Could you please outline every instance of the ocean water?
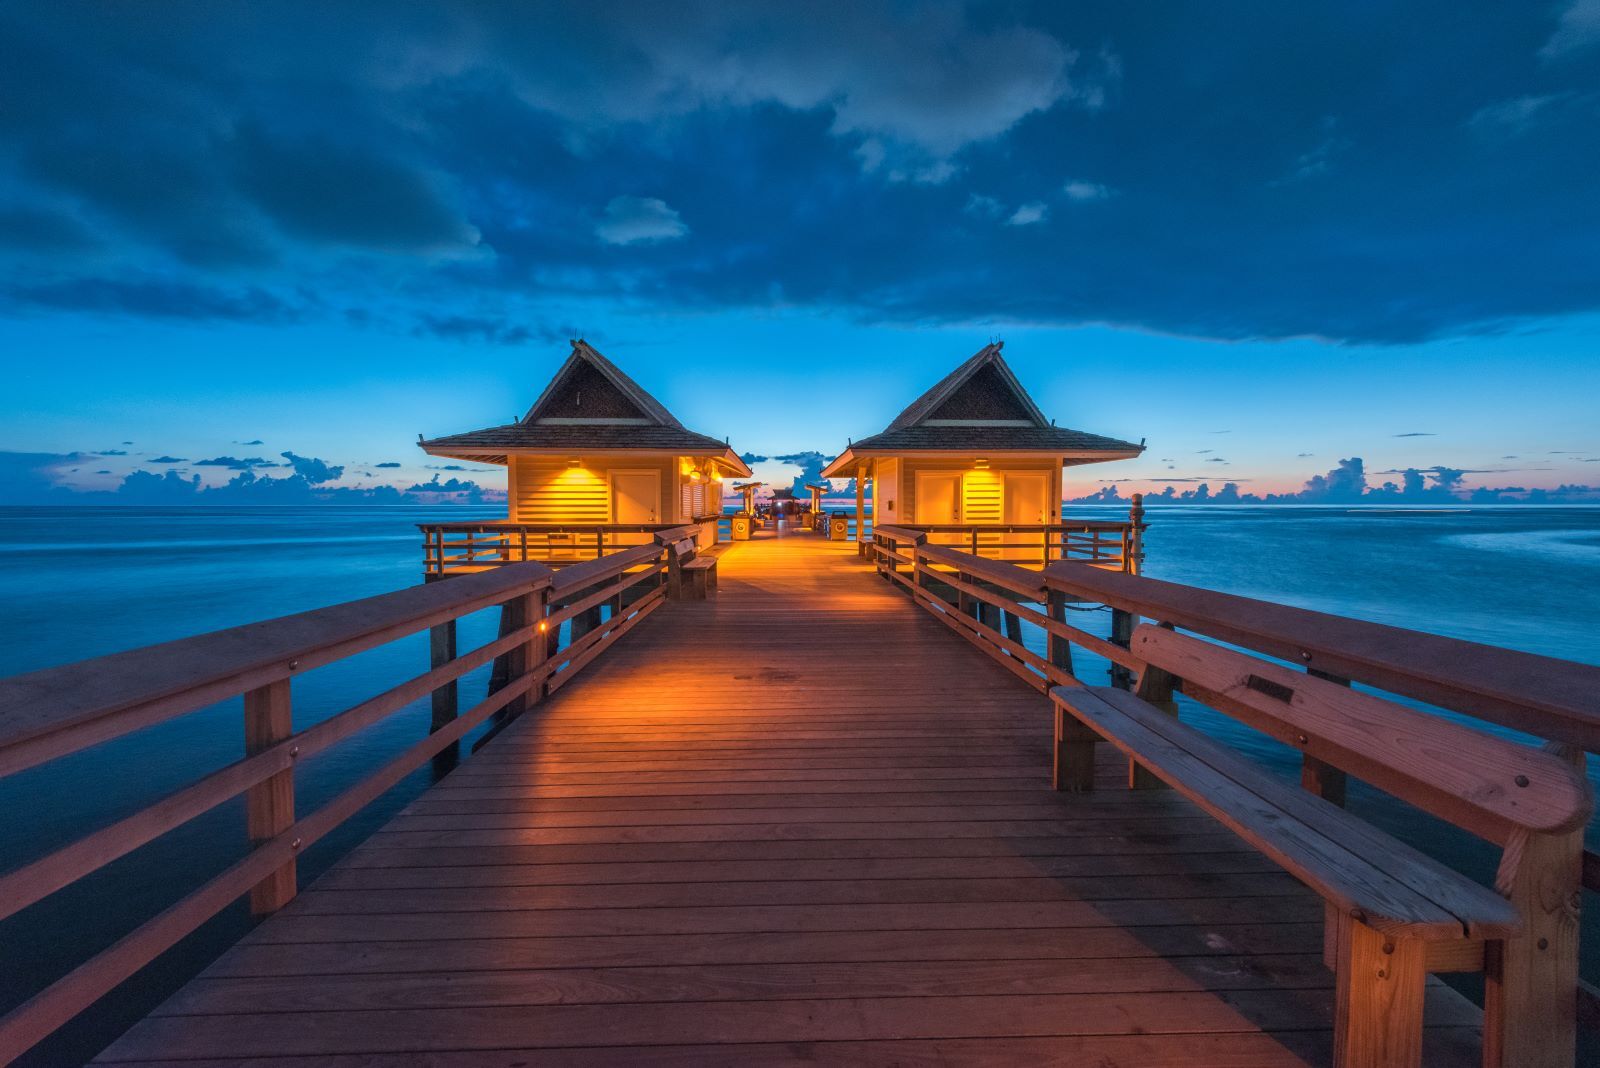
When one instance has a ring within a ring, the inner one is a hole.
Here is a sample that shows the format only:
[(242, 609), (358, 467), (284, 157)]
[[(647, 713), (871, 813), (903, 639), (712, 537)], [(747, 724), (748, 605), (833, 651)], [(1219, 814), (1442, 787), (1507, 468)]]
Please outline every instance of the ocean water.
[[(493, 509), (176, 509), (0, 508), (0, 676), (17, 673), (397, 589), (419, 581), (422, 555), (418, 521), (497, 517)], [(1156, 577), (1591, 663), (1600, 658), (1600, 508), (1481, 507), (1430, 511), (1294, 507), (1151, 507), (1146, 572)], [(0, 782), (0, 871), (9, 869), (129, 812), (242, 753), (237, 700)], [(0, 925), (0, 1009), (9, 1008), (243, 854), (242, 811), (226, 805)], [(31, 1059), (36, 1064), (78, 1063), (98, 1049), (248, 929), (249, 919), (238, 905), (163, 957), (153, 969), (83, 1016)], [(295, 683), (296, 725), (300, 728), (427, 668), (426, 638), (419, 635), (306, 675)], [(297, 769), (299, 806), (308, 811), (426, 732), (427, 702), (421, 702)], [(1349, 804), (1362, 815), (1483, 880), (1493, 876), (1494, 850), (1354, 783)], [(301, 873), (313, 877), (432, 781), (425, 768), (302, 858)], [(1296, 755), (1223, 717), (1188, 704), (1185, 714), (1286, 776), (1296, 775)], [(463, 649), (492, 638), (497, 619), (488, 611), (463, 623)], [(1586, 916), (1586, 975), (1600, 979), (1600, 924)], [(1071, 516), (1125, 519), (1124, 508), (1073, 508)], [(463, 683), (462, 707), (483, 692), (486, 669)], [(1104, 666), (1085, 656), (1079, 670), (1091, 681)]]

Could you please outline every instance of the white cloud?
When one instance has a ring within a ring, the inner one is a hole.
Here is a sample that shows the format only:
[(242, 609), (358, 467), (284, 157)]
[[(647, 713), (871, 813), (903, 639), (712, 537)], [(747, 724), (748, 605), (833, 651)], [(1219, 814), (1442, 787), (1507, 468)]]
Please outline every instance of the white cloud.
[(1048, 213), (1048, 208), (1044, 203), (1035, 201), (1021, 205), (1007, 220), (1007, 225), (1016, 226), (1021, 226), (1037, 224), (1046, 220)]
[(1065, 183), (1063, 191), (1068, 198), (1075, 201), (1090, 201), (1107, 199), (1112, 192), (1104, 185), (1083, 180), (1072, 180)]
[(605, 218), (596, 227), (596, 234), (607, 244), (619, 245), (676, 240), (688, 234), (690, 229), (681, 219), (678, 212), (659, 199), (628, 196), (619, 196), (612, 199), (604, 210)]
[(966, 213), (977, 217), (991, 219), (999, 218), (1004, 212), (1004, 206), (995, 198), (979, 194), (973, 193), (969, 197), (964, 209)]
[(1600, 0), (1575, 0), (1561, 16), (1557, 30), (1540, 51), (1540, 57), (1547, 59), (1558, 59), (1600, 43)]

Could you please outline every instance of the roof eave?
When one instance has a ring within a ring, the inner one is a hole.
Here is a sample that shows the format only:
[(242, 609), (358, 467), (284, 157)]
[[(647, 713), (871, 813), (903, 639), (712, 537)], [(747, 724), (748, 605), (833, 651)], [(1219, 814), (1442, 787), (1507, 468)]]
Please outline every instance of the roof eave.
[(858, 455), (853, 447), (849, 447), (824, 467), (819, 476), (823, 478), (850, 477), (845, 471), (857, 461)]
[(981, 449), (952, 449), (903, 447), (881, 448), (860, 448), (852, 446), (825, 467), (819, 476), (825, 478), (852, 477), (850, 469), (866, 460), (879, 458), (912, 457), (936, 459), (969, 459), (979, 455), (1018, 455), (1057, 459), (1075, 465), (1135, 458), (1143, 454), (1144, 448), (1128, 444), (1127, 448), (1109, 449), (1048, 449), (992, 447)]

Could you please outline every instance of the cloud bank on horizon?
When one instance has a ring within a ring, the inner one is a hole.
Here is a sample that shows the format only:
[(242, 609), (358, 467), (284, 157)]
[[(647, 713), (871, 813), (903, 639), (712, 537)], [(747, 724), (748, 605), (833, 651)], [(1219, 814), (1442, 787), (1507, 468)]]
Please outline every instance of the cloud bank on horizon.
[(1229, 339), (1305, 336), (1381, 344), (1500, 328), (1526, 319), (1594, 310), (1600, 293), (1600, 206), (1591, 177), (1600, 149), (1600, 23), (1593, 0), (1554, 5), (1426, 0), (1406, 8), (1256, 4), (1221, 23), (1213, 4), (1176, 4), (1155, 20), (1132, 6), (934, 3), (909, 20), (893, 2), (522, 5), (465, 2), (242, 5), (195, 2), (164, 4), (158, 17), (135, 5), (11, 5), (0, 11), (0, 99), (0, 306), (13, 315), (73, 314), (268, 324), (332, 320), (517, 345), (549, 332), (527, 299), (629, 299), (675, 309), (815, 307), (888, 323), (1006, 319), (1047, 324), (1109, 323), (1174, 334)]

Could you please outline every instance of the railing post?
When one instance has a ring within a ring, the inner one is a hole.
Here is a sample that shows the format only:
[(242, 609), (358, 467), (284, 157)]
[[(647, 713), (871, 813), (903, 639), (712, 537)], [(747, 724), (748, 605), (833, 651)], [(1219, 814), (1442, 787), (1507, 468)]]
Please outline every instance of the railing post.
[(683, 586), (682, 563), (675, 543), (666, 543), (663, 547), (666, 553), (667, 575), (667, 598), (676, 600), (681, 598)]
[[(430, 628), (430, 669), (438, 669), (457, 657), (457, 621), (453, 619)], [(458, 712), (458, 680), (453, 679), (434, 690), (431, 696), (432, 710), (430, 733), (437, 731), (456, 719)]]
[[(1488, 944), (1485, 963), (1484, 1064), (1512, 1068), (1564, 1068), (1573, 1064), (1576, 1042), (1581, 892), (1584, 845), (1582, 828), (1560, 834), (1534, 834), (1518, 828), (1507, 841), (1494, 887), (1514, 904), (1526, 924), (1518, 937)], [(1583, 751), (1572, 746), (1548, 742), (1544, 749), (1572, 763), (1580, 772), (1584, 765)]]
[[(1304, 789), (1340, 807), (1345, 807), (1347, 791), (1347, 776), (1343, 770), (1309, 755), (1302, 755), (1301, 785)], [(1351, 680), (1312, 668), (1307, 668), (1309, 675), (1347, 687), (1351, 686)]]
[[(246, 756), (254, 755), (292, 736), (291, 680), (285, 678), (244, 693), (244, 735)], [(295, 822), (294, 774), (292, 765), (247, 790), (246, 801), (247, 832), (252, 845), (266, 842), (291, 829)], [(297, 891), (297, 860), (291, 858), (254, 886), (250, 892), (250, 908), (253, 916), (265, 916), (277, 911), (293, 899)]]
[(1136, 575), (1142, 574), (1144, 557), (1142, 535), (1144, 520), (1143, 493), (1135, 493), (1132, 497), (1132, 503), (1130, 509), (1130, 525), (1127, 536), (1127, 550), (1124, 558), (1123, 569), (1129, 573)]
[[(541, 638), (539, 626), (546, 618), (550, 592), (547, 586), (535, 591), (520, 595), (505, 604), (502, 614), (502, 633), (509, 634), (525, 627), (534, 628), (526, 640), (513, 646), (505, 655), (505, 676), (502, 687), (522, 677), (544, 663), (549, 648)], [(516, 717), (538, 702), (544, 693), (542, 685), (514, 699), (505, 707), (508, 718)]]
[[(1132, 633), (1137, 624), (1138, 616), (1123, 609), (1113, 607), (1110, 641), (1124, 649), (1130, 649)], [(1123, 665), (1112, 663), (1109, 674), (1112, 686), (1124, 690), (1132, 688), (1132, 673)]]
[[(1052, 666), (1061, 669), (1069, 675), (1073, 674), (1071, 643), (1067, 638), (1051, 631), (1047, 636), (1048, 658)], [(1046, 605), (1049, 618), (1054, 622), (1065, 625), (1066, 617), (1066, 595), (1058, 591), (1051, 590), (1046, 593)]]

